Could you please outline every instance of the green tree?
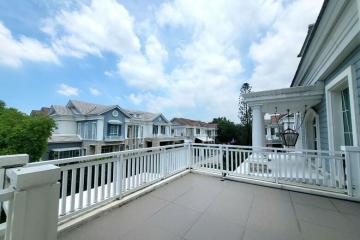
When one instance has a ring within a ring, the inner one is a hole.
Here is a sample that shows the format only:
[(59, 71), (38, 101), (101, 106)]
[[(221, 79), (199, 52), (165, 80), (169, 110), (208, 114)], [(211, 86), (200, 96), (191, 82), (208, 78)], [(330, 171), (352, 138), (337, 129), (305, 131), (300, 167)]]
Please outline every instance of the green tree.
[(0, 100), (0, 155), (11, 154), (19, 154), (24, 153), (29, 154), (30, 161), (38, 161), (47, 149), (47, 140), (51, 135), (55, 127), (55, 122), (50, 117), (42, 115), (29, 116), (13, 108), (7, 108), (4, 102)]
[(237, 127), (234, 122), (231, 121), (224, 117), (220, 117), (218, 118), (214, 118), (212, 122), (213, 123), (217, 124), (217, 132), (218, 136), (217, 137), (217, 141), (220, 143), (236, 143), (238, 138), (238, 132)]
[(244, 100), (242, 96), (244, 94), (250, 93), (252, 88), (250, 84), (246, 83), (244, 83), (240, 89), (239, 103), (239, 107), (238, 116), (242, 125), (250, 125), (252, 120), (252, 113), (251, 109), (248, 105)]
[(250, 93), (252, 88), (250, 84), (248, 83), (244, 83), (241, 88), (240, 90), (239, 103), (239, 107), (238, 116), (240, 120), (241, 129), (242, 135), (242, 145), (251, 145), (252, 139), (251, 140), (252, 130), (252, 110), (244, 100), (243, 95), (244, 94)]

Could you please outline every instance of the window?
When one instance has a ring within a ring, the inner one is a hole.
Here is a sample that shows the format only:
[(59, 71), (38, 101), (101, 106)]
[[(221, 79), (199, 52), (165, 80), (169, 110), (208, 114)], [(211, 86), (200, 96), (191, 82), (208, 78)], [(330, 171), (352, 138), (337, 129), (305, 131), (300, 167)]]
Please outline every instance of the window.
[(120, 134), (120, 125), (114, 124), (109, 124), (108, 127), (109, 129), (108, 130), (109, 136), (119, 136)]
[(198, 127), (196, 130), (196, 134), (200, 134), (200, 129)]
[(91, 121), (93, 122), (78, 122), (77, 127), (77, 132), (80, 137), (84, 139), (96, 139), (97, 137), (97, 122), (95, 121)]
[(345, 146), (353, 146), (353, 136), (351, 118), (350, 102), (349, 95), (349, 88), (347, 88), (341, 91), (341, 96), (342, 114), (343, 120), (344, 138)]
[(166, 126), (161, 126), (161, 134), (164, 134), (165, 136), (166, 132)]
[(270, 131), (271, 129), (271, 135), (275, 135), (275, 128), (271, 128)]
[(49, 160), (59, 159), (68, 158), (76, 157), (81, 156), (81, 149), (75, 149), (71, 150), (55, 151), (50, 151), (49, 154)]
[(86, 122), (84, 124), (84, 134), (83, 135), (85, 139), (89, 139), (89, 124), (90, 123)]
[(313, 130), (313, 146), (314, 150), (317, 150), (318, 146), (317, 148), (318, 144), (317, 131), (317, 127), (316, 118), (313, 118), (312, 126)]
[(358, 146), (358, 130), (359, 122), (358, 115), (359, 117), (357, 84), (353, 66), (350, 66), (340, 73), (325, 86), (327, 115), (329, 150), (340, 150), (342, 146)]
[(158, 134), (158, 126), (157, 125), (153, 125), (153, 134)]
[(97, 137), (97, 129), (96, 122), (92, 122), (91, 125), (91, 139), (96, 139)]

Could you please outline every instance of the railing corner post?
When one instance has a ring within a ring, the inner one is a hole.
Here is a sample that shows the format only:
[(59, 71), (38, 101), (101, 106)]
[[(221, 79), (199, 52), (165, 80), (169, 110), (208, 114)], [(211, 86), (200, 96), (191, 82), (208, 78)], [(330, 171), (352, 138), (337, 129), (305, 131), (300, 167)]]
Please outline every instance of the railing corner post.
[(60, 175), (60, 168), (54, 165), (47, 164), (47, 165), (36, 166), (32, 167), (11, 169), (7, 174), (15, 190), (13, 199), (14, 209), (10, 214), (11, 214), (9, 226), (7, 239), (16, 240), (57, 240), (58, 209), (59, 207), (59, 194), (60, 186), (58, 182)]
[(344, 153), (345, 157), (345, 170), (347, 186), (348, 195), (351, 197), (360, 198), (360, 147), (348, 146), (342, 146), (341, 149)]

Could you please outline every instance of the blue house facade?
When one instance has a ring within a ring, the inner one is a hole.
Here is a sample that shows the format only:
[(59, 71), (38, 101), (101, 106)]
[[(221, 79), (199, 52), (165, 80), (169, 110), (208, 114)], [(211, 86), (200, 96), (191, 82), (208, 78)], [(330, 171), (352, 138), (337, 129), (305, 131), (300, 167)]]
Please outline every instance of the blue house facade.
[(57, 124), (57, 128), (49, 141), (47, 154), (42, 159), (52, 159), (69, 157), (118, 151), (125, 149), (126, 124), (131, 117), (125, 110), (116, 105), (107, 106), (103, 105), (95, 104), (72, 100), (70, 100), (66, 106), (50, 106), (49, 116), (53, 118)]

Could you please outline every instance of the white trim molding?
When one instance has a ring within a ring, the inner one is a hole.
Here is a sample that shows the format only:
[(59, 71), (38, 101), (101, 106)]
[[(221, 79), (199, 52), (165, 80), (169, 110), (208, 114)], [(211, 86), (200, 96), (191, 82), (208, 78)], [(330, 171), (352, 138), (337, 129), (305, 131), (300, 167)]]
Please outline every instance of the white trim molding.
[[(358, 98), (356, 80), (353, 66), (349, 66), (328, 83), (325, 87), (327, 122), (328, 130), (329, 150), (340, 150), (340, 145), (344, 143), (343, 138), (343, 134), (339, 133), (339, 131), (335, 131), (336, 127), (340, 125), (342, 128), (342, 124), (341, 102), (337, 101), (335, 103), (334, 99), (336, 96), (336, 92), (340, 90), (346, 86), (349, 88), (350, 108), (351, 112), (351, 121), (353, 136), (353, 146), (359, 146), (359, 119)], [(336, 144), (340, 142), (340, 144)]]

